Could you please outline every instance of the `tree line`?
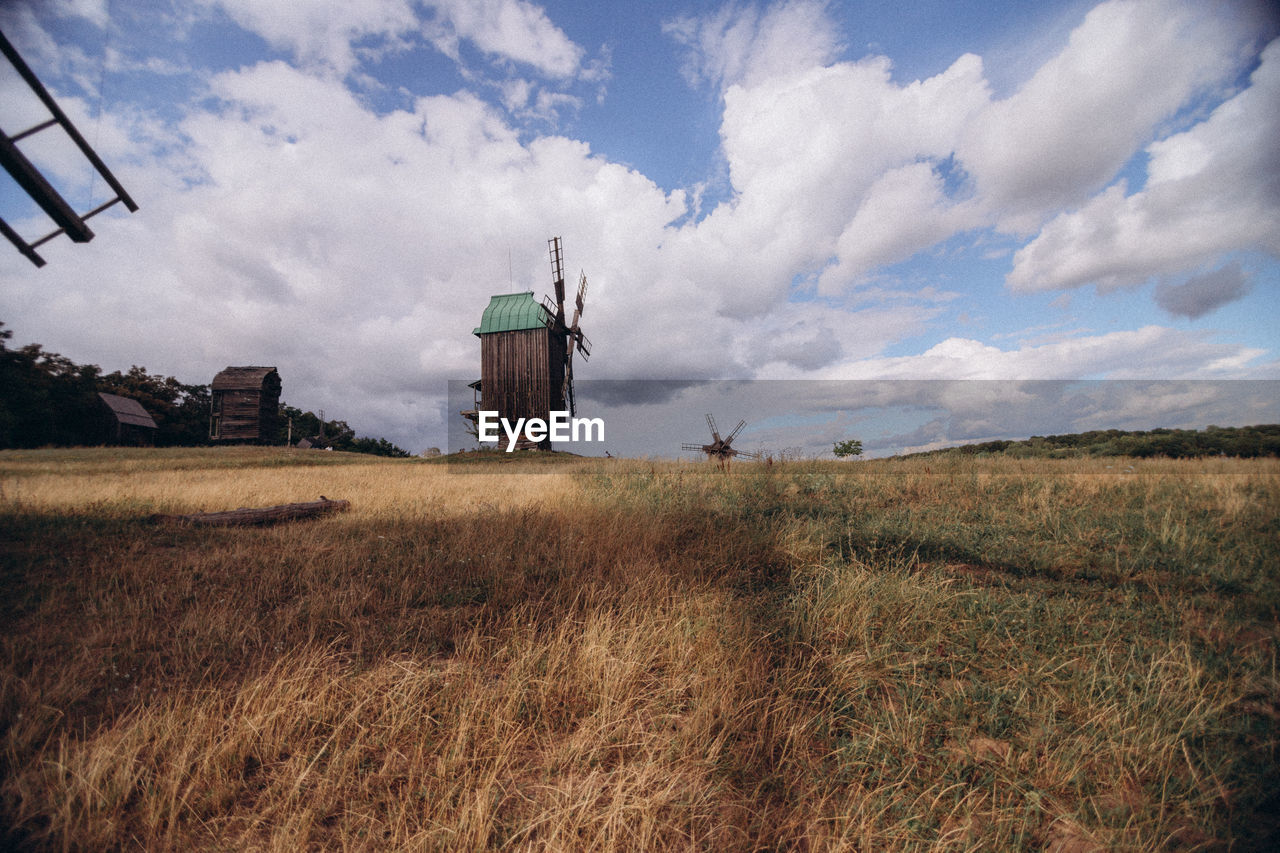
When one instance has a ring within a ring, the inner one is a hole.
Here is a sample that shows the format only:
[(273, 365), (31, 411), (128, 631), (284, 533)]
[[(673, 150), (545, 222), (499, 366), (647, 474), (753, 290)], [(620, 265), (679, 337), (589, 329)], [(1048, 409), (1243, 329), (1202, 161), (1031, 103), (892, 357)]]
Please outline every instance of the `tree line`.
[(909, 455), (914, 456), (949, 455), (1002, 455), (1021, 458), (1064, 458), (1084, 456), (1195, 458), (1210, 456), (1225, 456), (1251, 458), (1280, 455), (1280, 424), (1237, 427), (1208, 426), (1203, 430), (1159, 428), (1145, 431), (1099, 430), (1073, 434), (1036, 436), (1023, 440), (999, 440), (972, 444)]
[[(355, 432), (344, 420), (324, 420), (313, 412), (306, 411), (281, 403), (279, 423), (275, 444), (296, 443), (304, 438), (312, 440), (314, 445), (328, 447), (337, 450), (392, 457), (408, 457), (409, 453), (383, 438), (356, 437)], [(323, 436), (323, 442), (315, 441)]]
[[(210, 385), (186, 384), (173, 377), (149, 373), (145, 367), (133, 366), (126, 372), (104, 373), (98, 365), (83, 365), (34, 343), (13, 349), (8, 343), (14, 334), (0, 322), (0, 449), (57, 446), (90, 446), (104, 443), (100, 392), (133, 399), (142, 405), (157, 424), (153, 443), (158, 446), (210, 446), (209, 427), (211, 396)], [(275, 444), (286, 444), (289, 419), (293, 420), (292, 441), (323, 434), (332, 449), (386, 456), (409, 456), (407, 452), (384, 439), (358, 437), (344, 421), (322, 421), (316, 414), (282, 404)]]

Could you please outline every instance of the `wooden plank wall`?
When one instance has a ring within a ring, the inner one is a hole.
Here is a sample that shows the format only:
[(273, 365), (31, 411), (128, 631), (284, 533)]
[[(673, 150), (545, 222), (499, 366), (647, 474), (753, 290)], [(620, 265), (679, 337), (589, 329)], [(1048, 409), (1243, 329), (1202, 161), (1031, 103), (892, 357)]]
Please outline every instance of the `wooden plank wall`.
[[(272, 370), (261, 375), (262, 368), (229, 369), (215, 378), (212, 394), (212, 408), (210, 430), (211, 438), (222, 441), (237, 441), (273, 443), (277, 440), (281, 383), (278, 373)], [(251, 379), (246, 381), (245, 373), (256, 373), (261, 376), (260, 380)], [(241, 376), (226, 376), (229, 371), (237, 371)]]
[(549, 371), (549, 400), (550, 408), (556, 410), (566, 410), (567, 406), (563, 394), (563, 386), (565, 371), (564, 363), (566, 346), (566, 338), (562, 335), (552, 334), (548, 329)]
[(255, 441), (262, 440), (262, 392), (236, 389), (225, 391), (215, 391), (214, 409), (217, 422), (215, 438), (220, 440), (243, 441)]
[(279, 431), (281, 383), (278, 373), (272, 372), (264, 378), (259, 400), (259, 425), (260, 441), (267, 442), (274, 442)]
[(501, 416), (514, 423), (515, 419), (535, 417), (547, 419), (552, 408), (560, 408), (560, 385), (563, 375), (562, 360), (556, 363), (560, 371), (558, 380), (553, 376), (554, 370), (549, 369), (550, 356), (556, 342), (550, 330), (544, 328), (487, 334), (482, 336), (482, 407), (487, 410), (497, 410)]

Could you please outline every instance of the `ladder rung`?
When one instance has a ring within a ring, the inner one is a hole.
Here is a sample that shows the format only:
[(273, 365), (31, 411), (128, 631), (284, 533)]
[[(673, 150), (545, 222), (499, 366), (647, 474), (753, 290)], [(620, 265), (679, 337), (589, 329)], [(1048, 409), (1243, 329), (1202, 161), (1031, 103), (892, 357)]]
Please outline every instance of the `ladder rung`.
[(9, 138), (9, 141), (14, 143), (34, 134), (49, 127), (59, 124), (58, 118), (52, 118), (44, 122), (19, 133)]

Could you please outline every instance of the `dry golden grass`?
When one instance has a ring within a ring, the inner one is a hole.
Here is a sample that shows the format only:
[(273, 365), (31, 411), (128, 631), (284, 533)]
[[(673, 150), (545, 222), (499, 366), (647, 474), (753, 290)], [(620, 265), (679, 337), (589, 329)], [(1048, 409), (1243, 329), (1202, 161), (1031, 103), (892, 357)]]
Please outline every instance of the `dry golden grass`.
[[(703, 465), (627, 462), (468, 466), (242, 450), (0, 454), (0, 544), (5, 592), (0, 642), (1, 816), (11, 845), (39, 849), (776, 849), (1266, 849), (1277, 837), (1277, 543), (1280, 467), (1274, 460), (1122, 463), (983, 460), (738, 466), (727, 476)], [(204, 529), (148, 523), (149, 515), (312, 500), (321, 494), (354, 502), (350, 514), (264, 529)]]
[(253, 464), (264, 457), (244, 447), (202, 451), (212, 467), (165, 467), (143, 457), (105, 467), (100, 456), (56, 466), (35, 460), (10, 461), (0, 469), (0, 495), (8, 505), (44, 512), (66, 512), (92, 506), (108, 511), (134, 511), (147, 506), (157, 512), (190, 513), (313, 500), (322, 494), (351, 500), (355, 519), (431, 517), (462, 512), (498, 510), (536, 506), (572, 490), (572, 479), (567, 473), (518, 473), (478, 472), (460, 476), (443, 464), (388, 464), (384, 461), (354, 462), (348, 456), (339, 464), (301, 464), (318, 452), (284, 450), (275, 454), (284, 463), (262, 468)]

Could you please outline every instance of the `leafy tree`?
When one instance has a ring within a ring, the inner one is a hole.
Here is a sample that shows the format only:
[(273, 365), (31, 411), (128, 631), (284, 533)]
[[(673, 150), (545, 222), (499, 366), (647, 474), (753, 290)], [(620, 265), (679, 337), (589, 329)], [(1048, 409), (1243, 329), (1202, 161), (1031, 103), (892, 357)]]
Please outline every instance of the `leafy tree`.
[(1271, 424), (1240, 427), (1209, 426), (1204, 431), (1162, 428), (1145, 431), (1100, 430), (1068, 435), (1036, 436), (1024, 441), (995, 441), (908, 455), (966, 455), (982, 453), (1000, 453), (1017, 458), (1118, 457), (1148, 458), (1153, 457), (1188, 458), (1222, 455), (1246, 458), (1280, 455), (1280, 425)]
[(861, 455), (863, 451), (862, 442), (857, 439), (849, 439), (842, 441), (837, 441), (834, 445), (833, 451), (836, 457), (840, 458), (853, 457)]
[(348, 449), (354, 452), (365, 453), (381, 456), (392, 457), (409, 457), (409, 453), (383, 438), (374, 439), (367, 437), (353, 439)]
[(338, 450), (390, 457), (407, 457), (412, 455), (387, 440), (355, 436), (355, 431), (343, 420), (323, 420), (314, 413), (282, 403), (280, 410), (280, 427), (276, 442), (282, 444), (287, 441), (290, 419), (292, 423), (292, 439), (294, 444), (304, 438), (316, 439), (321, 433), (322, 422), (326, 445)]
[[(127, 372), (115, 371), (104, 376), (97, 365), (79, 365), (58, 354), (46, 351), (37, 343), (12, 350), (7, 344), (13, 333), (0, 322), (0, 449), (99, 444), (105, 439), (102, 429), (102, 405), (96, 393), (105, 392), (137, 400), (157, 422), (156, 444), (171, 446), (195, 446), (209, 443), (210, 388), (206, 385), (187, 385), (174, 378), (150, 374), (145, 367), (134, 365)], [(324, 421), (325, 439), (336, 449), (386, 456), (407, 456), (411, 455), (384, 439), (358, 438), (344, 421)], [(294, 418), (293, 439), (321, 434), (321, 420), (315, 414), (282, 405), (278, 443), (284, 444), (286, 418)]]
[(92, 365), (81, 366), (58, 354), (45, 351), (39, 344), (30, 344), (13, 351), (4, 344), (12, 335), (11, 331), (0, 328), (0, 447), (32, 447), (96, 443), (98, 404), (95, 385), (100, 369)]

